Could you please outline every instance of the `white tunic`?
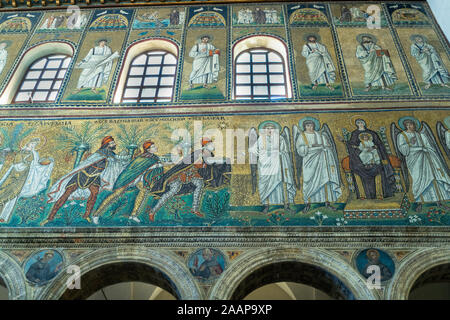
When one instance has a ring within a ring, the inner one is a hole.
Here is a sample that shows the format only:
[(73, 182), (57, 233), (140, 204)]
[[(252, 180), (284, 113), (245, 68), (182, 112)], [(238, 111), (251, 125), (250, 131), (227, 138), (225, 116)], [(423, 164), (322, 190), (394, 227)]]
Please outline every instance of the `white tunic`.
[(407, 165), (412, 181), (412, 192), (416, 202), (422, 201), (427, 202), (431, 202), (450, 199), (450, 179), (443, 164), (440, 159), (436, 150), (430, 144), (428, 138), (423, 134), (416, 132), (409, 132), (403, 131), (397, 138), (398, 146), (401, 153), (405, 156)]
[(215, 53), (216, 49), (212, 44), (208, 43), (197, 43), (191, 50), (189, 54), (190, 58), (194, 58), (192, 70), (189, 80), (191, 84), (209, 84), (217, 81), (219, 72), (219, 55)]
[(310, 79), (312, 83), (334, 83), (336, 76), (336, 70), (330, 55), (326, 47), (319, 43), (311, 43), (309, 42), (303, 46), (302, 55), (306, 58), (306, 62), (308, 69)]
[[(300, 134), (295, 144), (297, 152), (303, 157), (302, 171), (303, 181), (303, 194), (305, 203), (322, 203), (327, 201), (334, 202), (341, 196), (342, 192), (340, 185), (339, 172), (339, 164), (334, 159), (332, 146), (326, 136), (316, 131), (309, 133), (306, 131)], [(320, 145), (316, 147), (312, 145)]]
[[(397, 80), (397, 76), (392, 63), (391, 59), (385, 55), (378, 56), (375, 50), (383, 50), (378, 45), (371, 43), (369, 44), (361, 44), (357, 46), (356, 56), (360, 61), (364, 70), (364, 82), (366, 86), (388, 86), (393, 84)], [(383, 78), (385, 83), (383, 83)]]
[(81, 62), (81, 67), (83, 70), (79, 78), (77, 86), (78, 89), (83, 88), (98, 88), (107, 83), (111, 72), (112, 66), (112, 61), (102, 63), (111, 56), (112, 52), (110, 48), (106, 45), (103, 47), (97, 46), (91, 49), (85, 58)]
[(4, 68), (6, 64), (7, 58), (7, 53), (6, 49), (0, 49), (0, 75), (1, 73)]
[(287, 145), (282, 138), (278, 139), (265, 135), (261, 135), (258, 140), (248, 151), (258, 156), (258, 186), (261, 202), (264, 204), (284, 204), (285, 197), (284, 192), (283, 179), (286, 186), (288, 198), (286, 202), (293, 203), (296, 192), (292, 172), (292, 168)]
[(428, 83), (439, 84), (444, 84), (449, 81), (449, 77), (448, 70), (446, 69), (444, 64), (434, 47), (429, 44), (425, 43), (421, 45), (415, 43), (411, 45), (411, 55), (416, 59), (422, 70), (423, 81)]

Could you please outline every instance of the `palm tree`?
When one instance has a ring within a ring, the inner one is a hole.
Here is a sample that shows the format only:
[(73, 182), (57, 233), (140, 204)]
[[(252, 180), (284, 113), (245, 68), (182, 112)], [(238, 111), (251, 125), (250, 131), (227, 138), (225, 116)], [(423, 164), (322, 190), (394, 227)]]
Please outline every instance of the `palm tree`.
[(78, 166), (85, 152), (91, 149), (93, 143), (103, 136), (109, 131), (108, 127), (102, 124), (94, 127), (91, 122), (86, 121), (82, 125), (80, 129), (77, 129), (73, 126), (62, 127), (63, 133), (56, 137), (58, 144), (57, 149), (67, 150), (71, 152), (71, 153), (76, 152), (76, 157), (74, 165), (74, 168)]
[(120, 132), (118, 135), (119, 144), (124, 148), (128, 150), (130, 156), (133, 157), (134, 153), (145, 140), (151, 137), (155, 137), (157, 131), (156, 128), (156, 124), (152, 124), (147, 126), (143, 128), (138, 128), (135, 124), (128, 127), (123, 124), (119, 125)]
[(2, 136), (0, 147), (0, 170), (4, 163), (6, 155), (15, 152), (19, 151), (21, 141), (33, 132), (35, 128), (30, 128), (25, 130), (24, 127), (25, 127), (23, 123), (20, 123), (8, 129), (4, 127), (0, 127), (0, 131)]

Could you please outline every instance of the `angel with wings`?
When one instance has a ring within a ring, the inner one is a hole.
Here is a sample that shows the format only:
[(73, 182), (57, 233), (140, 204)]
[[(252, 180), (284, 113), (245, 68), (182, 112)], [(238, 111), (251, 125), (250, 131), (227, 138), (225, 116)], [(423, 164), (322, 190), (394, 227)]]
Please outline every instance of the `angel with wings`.
[(264, 206), (263, 212), (267, 214), (270, 205), (276, 205), (283, 204), (286, 210), (292, 211), (291, 204), (294, 204), (294, 200), (296, 193), (296, 189), (294, 181), (294, 173), (293, 168), (289, 128), (285, 127), (281, 131), (281, 126), (277, 123), (273, 121), (264, 121), (258, 126), (259, 134), (255, 128), (251, 128), (249, 134), (249, 151), (252, 180), (252, 189), (255, 194), (257, 185), (261, 202)]
[(293, 134), (295, 145), (295, 163), (297, 178), (297, 186), (300, 187), (300, 177), (303, 177), (303, 194), (305, 206), (303, 210), (304, 214), (309, 211), (312, 203), (324, 203), (327, 208), (333, 210), (337, 210), (329, 203), (336, 202), (342, 194), (341, 186), (342, 182), (339, 170), (339, 162), (335, 143), (329, 127), (325, 123), (320, 129), (320, 123), (316, 118), (310, 117), (305, 117), (299, 121), (299, 126), (293, 125)]
[[(448, 209), (442, 202), (450, 199), (450, 185), (449, 170), (430, 128), (426, 122), (421, 123), (416, 118), (407, 116), (399, 119), (398, 123), (401, 129), (398, 129), (394, 122), (391, 125), (391, 134), (394, 146), (403, 164), (402, 171), (405, 171), (405, 163), (412, 180), (412, 193), (414, 197), (414, 201), (418, 203), (415, 211), (420, 212), (425, 202), (437, 202), (438, 206), (443, 208)], [(409, 181), (407, 172), (403, 172), (405, 182), (407, 190), (409, 189)]]
[(436, 127), (437, 134), (443, 148), (448, 158), (450, 158), (450, 116), (449, 116), (444, 119), (444, 124), (440, 121), (437, 122)]

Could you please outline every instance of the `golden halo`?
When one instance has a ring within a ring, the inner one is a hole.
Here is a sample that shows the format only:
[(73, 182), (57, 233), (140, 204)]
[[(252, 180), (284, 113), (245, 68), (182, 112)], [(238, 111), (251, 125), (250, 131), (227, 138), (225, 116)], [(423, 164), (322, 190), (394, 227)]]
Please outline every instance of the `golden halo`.
[(355, 115), (350, 118), (350, 123), (354, 126), (356, 126), (356, 120), (360, 119), (364, 120), (366, 124), (366, 128), (368, 128), (370, 126), (370, 122), (367, 119), (367, 118), (360, 115)]
[(33, 136), (23, 139), (20, 144), (20, 149), (22, 149), (30, 142), (35, 139), (39, 139), (39, 142), (35, 149), (37, 151), (41, 149), (45, 146), (47, 142), (47, 138), (45, 136), (41, 135), (33, 135)]

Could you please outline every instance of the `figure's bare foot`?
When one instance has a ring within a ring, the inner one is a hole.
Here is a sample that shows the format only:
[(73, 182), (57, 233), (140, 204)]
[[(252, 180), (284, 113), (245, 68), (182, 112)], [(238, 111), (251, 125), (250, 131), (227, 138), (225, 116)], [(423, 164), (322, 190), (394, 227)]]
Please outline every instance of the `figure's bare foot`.
[(312, 86), (312, 90), (316, 90), (318, 86), (317, 84)]
[(365, 88), (364, 91), (366, 92), (370, 91), (371, 87), (369, 86)]
[(334, 87), (330, 86), (332, 85), (327, 85), (327, 87), (330, 91), (334, 91), (335, 90)]
[(192, 210), (191, 212), (195, 215), (199, 217), (204, 217), (204, 215), (200, 213), (200, 212), (196, 210)]
[(431, 84), (427, 84), (424, 88), (426, 90), (430, 88), (431, 86)]
[(446, 84), (441, 84), (442, 87), (450, 88), (450, 86)]

